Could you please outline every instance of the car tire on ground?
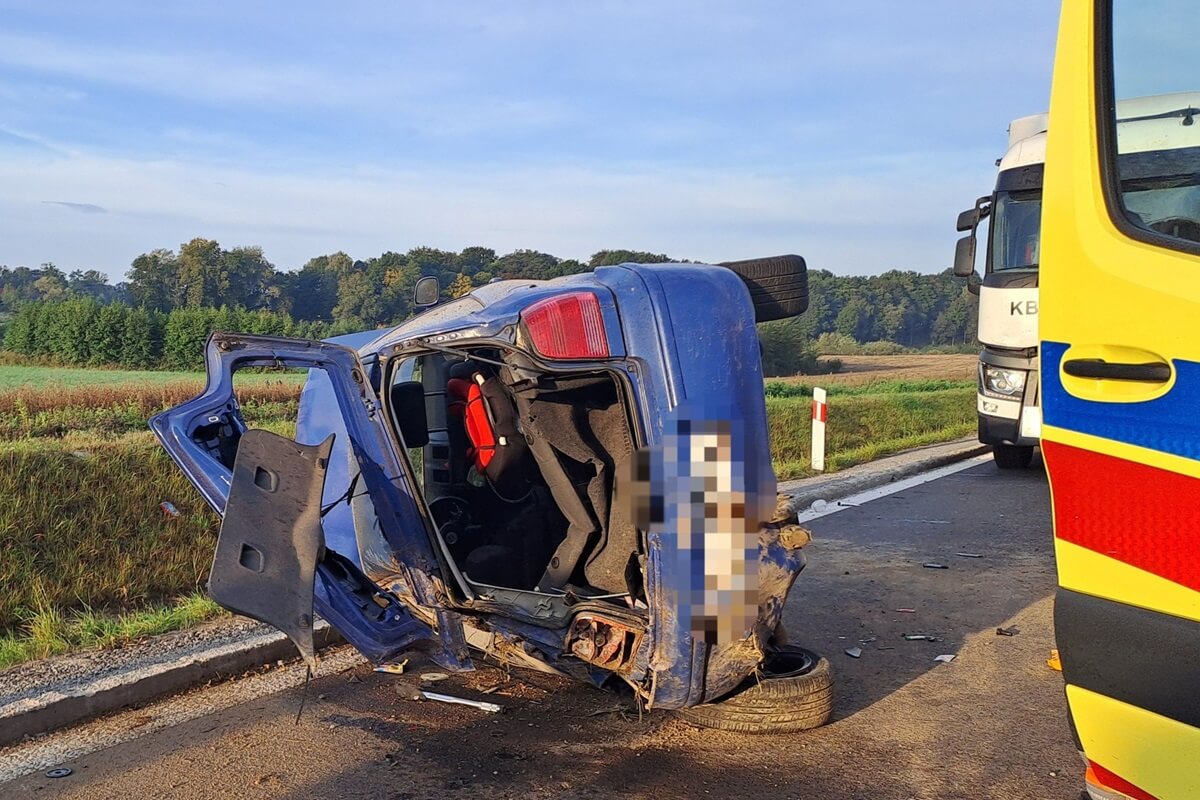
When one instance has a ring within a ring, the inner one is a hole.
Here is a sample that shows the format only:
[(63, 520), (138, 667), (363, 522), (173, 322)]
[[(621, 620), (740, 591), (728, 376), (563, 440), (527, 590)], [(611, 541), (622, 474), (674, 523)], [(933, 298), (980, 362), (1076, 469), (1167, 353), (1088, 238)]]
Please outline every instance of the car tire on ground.
[(770, 653), (764, 661), (761, 675), (751, 677), (732, 692), (714, 702), (681, 709), (678, 713), (686, 721), (697, 726), (753, 734), (768, 734), (804, 731), (826, 724), (831, 714), (833, 700), (831, 667), (827, 659), (803, 648), (783, 646)]
[(1031, 464), (1034, 450), (1033, 446), (1021, 446), (998, 444), (993, 446), (993, 458), (998, 468), (1008, 470), (1027, 468)]
[(764, 322), (792, 317), (804, 312), (808, 305), (808, 285), (805, 260), (796, 254), (723, 263), (719, 266), (725, 266), (739, 275), (749, 290), (754, 305), (756, 322)]

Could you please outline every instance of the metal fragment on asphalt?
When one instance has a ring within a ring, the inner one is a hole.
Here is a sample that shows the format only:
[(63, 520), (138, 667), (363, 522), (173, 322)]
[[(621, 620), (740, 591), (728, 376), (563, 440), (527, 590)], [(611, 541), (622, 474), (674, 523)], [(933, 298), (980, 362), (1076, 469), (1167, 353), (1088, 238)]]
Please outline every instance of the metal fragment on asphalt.
[(922, 565), (924, 568), (937, 569), (947, 569), (950, 568), (946, 565), (934, 562), (929, 562)]
[(975, 553), (963, 552), (959, 552), (954, 555), (961, 557), (978, 559), (979, 558), (984, 558), (983, 554)]
[(1011, 626), (1009, 627), (998, 627), (996, 630), (996, 635), (1009, 637), (1016, 636), (1019, 632), (1019, 628), (1016, 626)]
[(422, 690), (420, 694), (426, 699), (444, 703), (464, 705), (476, 708), (491, 713), (499, 713), (503, 708), (496, 704), (487, 702), (471, 700)]
[(923, 641), (936, 642), (941, 641), (941, 637), (928, 634), (918, 633), (912, 634), (904, 634), (903, 638), (908, 641)]
[(856, 659), (861, 657), (863, 650), (859, 647), (852, 647), (848, 648), (844, 651), (846, 655)]
[(948, 663), (952, 662), (957, 656), (953, 654), (942, 654), (944, 655), (939, 655), (934, 658), (934, 662)]

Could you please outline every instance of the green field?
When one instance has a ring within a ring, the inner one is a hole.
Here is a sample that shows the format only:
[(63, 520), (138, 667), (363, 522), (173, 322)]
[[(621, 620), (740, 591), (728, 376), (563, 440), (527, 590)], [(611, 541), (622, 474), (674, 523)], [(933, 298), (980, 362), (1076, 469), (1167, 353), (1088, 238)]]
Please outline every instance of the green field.
[[(84, 386), (119, 386), (131, 384), (148, 384), (161, 385), (182, 382), (203, 384), (205, 374), (198, 372), (144, 371), (35, 366), (0, 365), (0, 392), (21, 388), (35, 388), (56, 385), (69, 387)], [(260, 373), (243, 373), (239, 376), (248, 382), (278, 380), (303, 381), (303, 373), (264, 372)]]
[[(84, 646), (108, 645), (194, 623), (218, 612), (215, 605), (201, 597), (219, 521), (155, 441), (146, 427), (146, 417), (194, 396), (202, 388), (203, 376), (196, 373), (126, 372), (0, 365), (0, 552), (0, 666)], [(957, 381), (884, 382), (832, 389), (829, 404), (827, 464), (833, 470), (913, 446), (960, 437), (975, 430), (974, 384)], [(781, 480), (809, 474), (810, 391), (799, 383), (767, 385), (773, 460)], [(301, 374), (257, 373), (239, 383), (239, 400), (248, 423), (288, 435), (297, 413)], [(179, 514), (166, 515), (159, 506), (171, 502)]]

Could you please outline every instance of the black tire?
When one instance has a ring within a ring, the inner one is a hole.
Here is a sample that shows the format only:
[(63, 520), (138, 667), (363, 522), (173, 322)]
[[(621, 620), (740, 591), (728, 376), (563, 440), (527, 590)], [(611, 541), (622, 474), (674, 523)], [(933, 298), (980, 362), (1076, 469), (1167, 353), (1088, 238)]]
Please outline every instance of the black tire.
[(687, 722), (702, 727), (753, 734), (767, 734), (797, 732), (816, 728), (826, 723), (831, 715), (833, 700), (831, 667), (828, 660), (802, 648), (785, 646), (777, 649), (764, 660), (762, 676), (752, 676), (732, 692), (717, 701), (682, 709), (678, 713)]
[(802, 313), (808, 308), (808, 284), (805, 260), (796, 254), (773, 257), (730, 262), (724, 262), (719, 266), (725, 266), (739, 275), (748, 288), (755, 308), (755, 322), (764, 322), (792, 317)]
[(998, 444), (993, 446), (993, 457), (998, 468), (1006, 470), (1025, 469), (1031, 464), (1034, 450), (1033, 446), (1021, 446)]

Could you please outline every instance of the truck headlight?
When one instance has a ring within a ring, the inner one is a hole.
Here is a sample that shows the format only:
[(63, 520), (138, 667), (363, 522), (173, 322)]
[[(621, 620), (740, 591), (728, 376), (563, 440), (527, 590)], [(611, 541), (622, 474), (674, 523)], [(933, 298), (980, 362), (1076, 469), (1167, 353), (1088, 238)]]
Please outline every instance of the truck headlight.
[(985, 390), (1004, 397), (1018, 397), (1022, 395), (1026, 381), (1027, 373), (1022, 370), (1018, 370), (998, 368), (984, 364), (983, 369), (983, 381)]

